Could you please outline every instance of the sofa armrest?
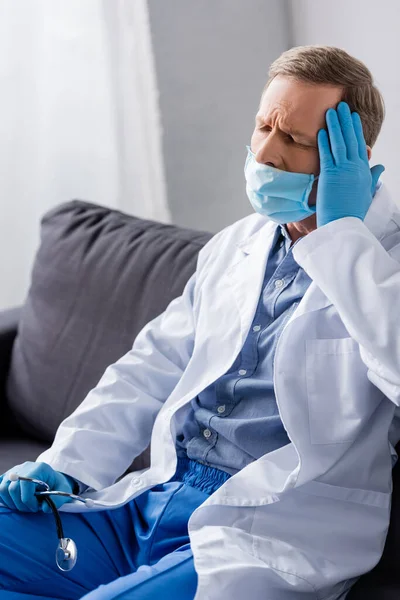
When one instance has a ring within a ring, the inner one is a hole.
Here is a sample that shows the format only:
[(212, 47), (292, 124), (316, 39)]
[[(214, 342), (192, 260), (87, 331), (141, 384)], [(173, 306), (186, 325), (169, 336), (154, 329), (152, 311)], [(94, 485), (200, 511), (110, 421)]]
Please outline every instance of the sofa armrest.
[(4, 426), (5, 422), (9, 420), (9, 417), (6, 405), (6, 398), (5, 387), (9, 369), (13, 344), (17, 333), (20, 316), (22, 311), (22, 306), (0, 311), (0, 417), (2, 425), (2, 430), (5, 431)]

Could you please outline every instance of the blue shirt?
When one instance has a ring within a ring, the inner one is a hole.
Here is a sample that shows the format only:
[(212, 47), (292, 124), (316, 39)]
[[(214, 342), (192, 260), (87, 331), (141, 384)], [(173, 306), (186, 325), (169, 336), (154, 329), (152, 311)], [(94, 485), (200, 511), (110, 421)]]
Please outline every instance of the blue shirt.
[(243, 347), (229, 371), (191, 400), (190, 411), (176, 439), (177, 454), (223, 470), (232, 475), (263, 455), (291, 442), (279, 416), (273, 385), (273, 364), (276, 345), (285, 324), (305, 293), (311, 282), (309, 277), (293, 258), (290, 236), (283, 226), (277, 226), (266, 267), (262, 289), (253, 322)]

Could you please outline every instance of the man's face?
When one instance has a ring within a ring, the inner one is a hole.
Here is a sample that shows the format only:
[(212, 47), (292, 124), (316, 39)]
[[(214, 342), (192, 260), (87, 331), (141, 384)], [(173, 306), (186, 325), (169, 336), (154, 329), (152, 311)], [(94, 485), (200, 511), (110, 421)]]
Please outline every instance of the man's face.
[(304, 83), (287, 77), (277, 76), (271, 82), (265, 93), (256, 117), (256, 124), (251, 140), (251, 148), (255, 155), (256, 161), (285, 171), (318, 175), (319, 171), (319, 155), (317, 141), (317, 134), (320, 128), (326, 128), (325, 115), (328, 108), (335, 108), (341, 99), (342, 89), (337, 87)]

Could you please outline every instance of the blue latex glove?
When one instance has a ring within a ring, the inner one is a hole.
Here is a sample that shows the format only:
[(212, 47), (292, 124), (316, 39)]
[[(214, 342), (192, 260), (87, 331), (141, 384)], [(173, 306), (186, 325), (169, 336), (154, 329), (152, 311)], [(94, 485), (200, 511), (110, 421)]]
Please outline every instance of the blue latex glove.
[(316, 208), (317, 220), (317, 228), (334, 220), (351, 216), (363, 220), (370, 206), (377, 182), (380, 176), (385, 169), (383, 165), (379, 165), (369, 168), (367, 148), (363, 133), (361, 120), (357, 113), (351, 113), (348, 103), (340, 102), (336, 110), (330, 108), (326, 114), (326, 121), (329, 133), (325, 129), (321, 129), (318, 133), (318, 143), (320, 158), (320, 173), (318, 182)]
[[(23, 481), (10, 482), (8, 478), (8, 473), (16, 473), (22, 476), (38, 479), (47, 483), (51, 489), (71, 493), (73, 488), (73, 479), (57, 471), (53, 470), (51, 466), (45, 463), (37, 462), (26, 462), (10, 469), (4, 474), (0, 476), (0, 501), (10, 508), (24, 512), (36, 512), (41, 510), (46, 513), (50, 513), (51, 510), (47, 503), (34, 495), (35, 491), (44, 491), (44, 488), (37, 485), (31, 482)], [(72, 500), (68, 498), (60, 496), (50, 496), (57, 508)]]

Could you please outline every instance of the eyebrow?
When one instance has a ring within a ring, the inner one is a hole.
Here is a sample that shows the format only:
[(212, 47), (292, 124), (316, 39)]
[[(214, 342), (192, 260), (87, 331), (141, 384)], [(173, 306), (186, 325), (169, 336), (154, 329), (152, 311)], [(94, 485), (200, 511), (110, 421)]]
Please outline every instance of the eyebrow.
[[(316, 140), (315, 138), (310, 136), (305, 133), (290, 127), (288, 127), (286, 131), (282, 130), (280, 130), (287, 134), (291, 135), (300, 139), (302, 139), (310, 143), (315, 145)], [(256, 115), (256, 123), (259, 122), (266, 123), (266, 120), (260, 115)]]

